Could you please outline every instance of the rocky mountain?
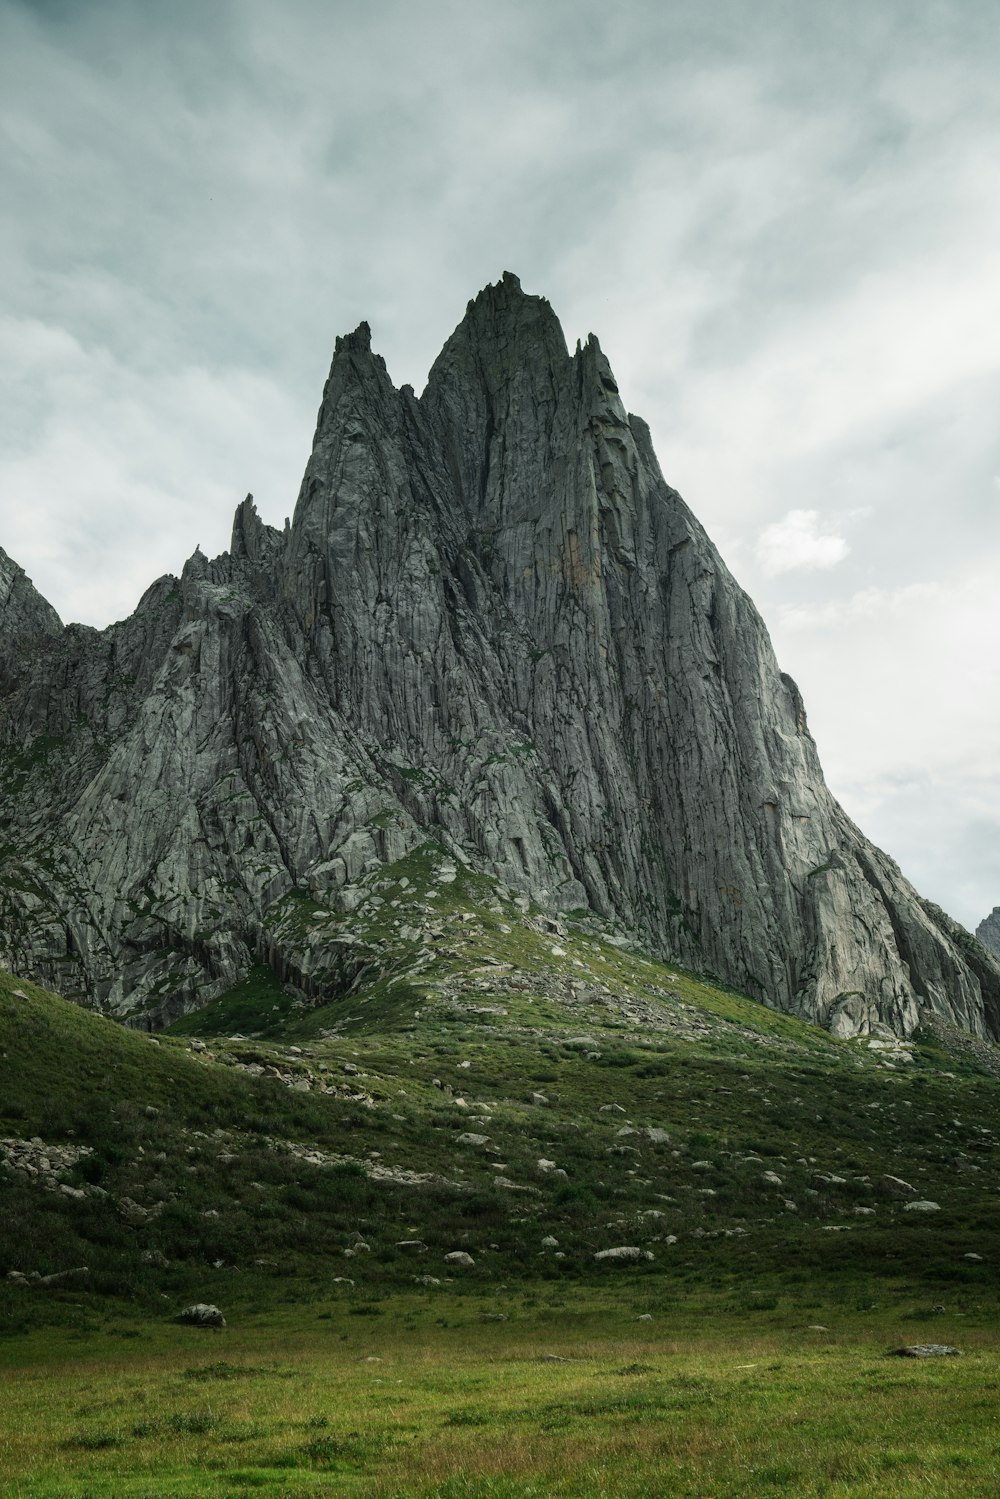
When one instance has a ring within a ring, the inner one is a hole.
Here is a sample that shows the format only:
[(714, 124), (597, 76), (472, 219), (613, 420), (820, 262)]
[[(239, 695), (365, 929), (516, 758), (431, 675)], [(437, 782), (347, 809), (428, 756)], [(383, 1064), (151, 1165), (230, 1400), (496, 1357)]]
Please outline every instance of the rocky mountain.
[(14, 686), (22, 658), (30, 654), (32, 644), (45, 638), (58, 636), (63, 628), (56, 612), (37, 592), (23, 570), (0, 547), (0, 693), (6, 693)]
[(0, 962), (132, 1022), (159, 1025), (222, 994), (260, 960), (312, 998), (336, 996), (358, 976), (350, 940), (324, 935), (323, 913), (351, 911), (381, 869), (433, 837), (456, 859), (551, 912), (591, 912), (646, 947), (847, 1035), (882, 1027), (908, 1035), (924, 1008), (980, 1035), (1000, 1037), (1000, 962), (908, 885), (895, 864), (866, 840), (827, 791), (798, 689), (779, 669), (761, 619), (678, 494), (663, 480), (644, 422), (627, 413), (596, 338), (569, 354), (553, 310), (509, 275), (477, 296), (432, 368), (423, 395), (394, 387), (364, 325), (338, 340), (294, 517), (281, 532), (262, 524), (249, 497), (237, 510), (230, 552), (210, 561), (196, 551), (181, 574), (154, 582), (130, 618), (101, 632), (60, 623), (6, 557), (0, 719)]
[(976, 938), (994, 954), (1000, 957), (1000, 906), (998, 906), (980, 923), (976, 930)]

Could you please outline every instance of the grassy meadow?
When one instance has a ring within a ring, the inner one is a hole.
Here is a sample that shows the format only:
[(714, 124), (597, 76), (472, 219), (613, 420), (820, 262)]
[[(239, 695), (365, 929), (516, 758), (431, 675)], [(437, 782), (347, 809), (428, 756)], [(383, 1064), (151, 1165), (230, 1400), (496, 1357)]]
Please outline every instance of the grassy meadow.
[[(844, 1041), (630, 949), (582, 913), (556, 923), (427, 847), (379, 874), (350, 918), (290, 898), (279, 919), (358, 953), (340, 993), (309, 1002), (262, 967), (212, 1005), (154, 1037), (118, 1026), (7, 974), (0, 981), (0, 1495), (79, 1499), (147, 1495), (596, 1496), (994, 1496), (1000, 1489), (997, 1234), (1000, 1227), (1000, 1083), (996, 1049), (933, 1028), (902, 1048)], [(229, 1325), (217, 1332), (177, 1324), (179, 1310), (199, 1300), (220, 1306)], [(957, 1345), (962, 1356), (915, 1361), (889, 1356), (894, 1346), (929, 1342)], [(632, 1259), (597, 1259), (624, 1246)]]
[[(682, 1496), (698, 1499), (774, 1494), (889, 1499), (920, 1495), (994, 1495), (1000, 1486), (999, 1371), (993, 1325), (976, 1315), (934, 1314), (887, 1287), (881, 1304), (864, 1310), (776, 1296), (767, 1311), (734, 1311), (731, 1302), (627, 1281), (568, 1295), (529, 1285), (491, 1296), (396, 1294), (376, 1318), (339, 1299), (263, 1314), (248, 1309), (220, 1334), (155, 1324), (124, 1314), (29, 1338), (4, 1352), (0, 1412), (2, 1493), (12, 1496), (279, 1495), (454, 1496)], [(957, 1335), (965, 1357), (921, 1362), (886, 1357), (886, 1348), (901, 1338)], [(823, 1314), (827, 1330), (814, 1332), (804, 1318)], [(652, 1306), (652, 1323), (638, 1323), (639, 1308)]]

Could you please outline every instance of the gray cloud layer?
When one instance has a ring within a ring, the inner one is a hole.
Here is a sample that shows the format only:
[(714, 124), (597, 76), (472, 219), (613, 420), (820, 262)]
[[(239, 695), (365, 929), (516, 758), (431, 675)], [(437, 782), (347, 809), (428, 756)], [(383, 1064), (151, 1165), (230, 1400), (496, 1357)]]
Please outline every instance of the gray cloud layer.
[(292, 507), (334, 335), (368, 318), (395, 380), (417, 385), (470, 295), (507, 266), (554, 303), (570, 340), (597, 330), (630, 405), (650, 420), (666, 475), (685, 493), (768, 618), (782, 662), (801, 681), (833, 789), (924, 891), (972, 925), (1000, 898), (1000, 607), (999, 603), (1000, 131), (995, 7), (971, 3), (671, 3), (350, 3), (346, 0), (215, 0), (215, 4), (0, 0), (0, 258), (5, 294), (0, 322), (0, 540), (65, 616), (101, 623), (128, 612), (153, 575), (178, 568), (197, 542), (209, 553), (225, 547), (233, 504), (250, 488), (275, 523)]

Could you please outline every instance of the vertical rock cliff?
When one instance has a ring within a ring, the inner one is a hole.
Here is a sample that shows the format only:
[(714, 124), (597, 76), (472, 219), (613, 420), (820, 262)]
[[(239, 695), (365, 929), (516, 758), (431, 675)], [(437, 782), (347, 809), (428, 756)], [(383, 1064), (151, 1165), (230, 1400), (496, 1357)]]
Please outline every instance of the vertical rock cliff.
[(980, 923), (976, 930), (976, 936), (982, 944), (986, 947), (995, 955), (1000, 957), (1000, 906), (998, 906)]
[(628, 413), (596, 338), (569, 354), (553, 310), (509, 275), (477, 296), (432, 368), (423, 396), (394, 387), (364, 325), (338, 341), (293, 519), (282, 533), (262, 525), (249, 498), (237, 511), (230, 552), (153, 585), (131, 619), (104, 632), (64, 629), (24, 582), (1, 628), (13, 655), (0, 706), (5, 780), (0, 958), (118, 1013), (168, 1016), (220, 993), (260, 957), (306, 990), (350, 972), (349, 954), (326, 952), (293, 915), (299, 901), (349, 911), (357, 880), (432, 835), (458, 856), (552, 911), (591, 909), (655, 950), (721, 977), (756, 997), (851, 1035), (880, 1023), (907, 1034), (927, 1008), (978, 1034), (1000, 1036), (1000, 965), (908, 885), (893, 862), (867, 842), (827, 791), (796, 685), (778, 669), (763, 622), (678, 494), (663, 481), (644, 422)]

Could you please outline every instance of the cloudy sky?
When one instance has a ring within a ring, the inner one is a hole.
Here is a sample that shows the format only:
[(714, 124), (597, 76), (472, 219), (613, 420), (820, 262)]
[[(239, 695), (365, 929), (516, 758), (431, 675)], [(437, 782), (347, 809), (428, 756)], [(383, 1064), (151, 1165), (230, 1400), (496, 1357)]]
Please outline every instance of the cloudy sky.
[(233, 508), (249, 489), (272, 524), (291, 513), (334, 337), (366, 317), (395, 382), (422, 386), (430, 363), (472, 294), (507, 268), (554, 304), (570, 342), (597, 331), (629, 406), (649, 420), (665, 474), (689, 501), (768, 620), (782, 664), (801, 684), (830, 784), (849, 810), (924, 892), (972, 927), (1000, 900), (1000, 13), (990, 0), (620, 0), (196, 0), (0, 0), (0, 541), (64, 617), (101, 625), (128, 613), (154, 576), (179, 569), (197, 542), (209, 555), (227, 546)]

